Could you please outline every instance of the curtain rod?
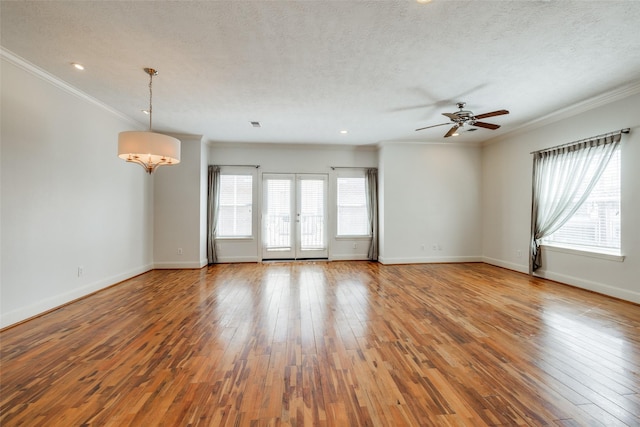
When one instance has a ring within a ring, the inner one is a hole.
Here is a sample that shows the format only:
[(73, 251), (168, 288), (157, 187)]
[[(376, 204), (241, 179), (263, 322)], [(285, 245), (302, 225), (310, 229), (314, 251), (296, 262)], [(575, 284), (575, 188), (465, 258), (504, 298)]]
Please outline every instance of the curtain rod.
[(367, 166), (361, 167), (347, 167), (335, 166), (331, 166), (329, 167), (333, 170), (338, 169), (376, 169), (378, 168), (366, 167)]
[(211, 166), (226, 167), (249, 167), (260, 168), (260, 165), (213, 165)]
[(630, 128), (624, 128), (617, 131), (613, 131), (603, 134), (597, 135), (593, 137), (584, 138), (580, 140), (551, 147), (531, 152), (529, 154), (535, 154), (553, 150), (569, 146), (580, 143), (584, 141), (590, 140), (597, 139), (601, 137), (610, 136), (620, 133), (621, 134), (626, 134), (630, 133)]

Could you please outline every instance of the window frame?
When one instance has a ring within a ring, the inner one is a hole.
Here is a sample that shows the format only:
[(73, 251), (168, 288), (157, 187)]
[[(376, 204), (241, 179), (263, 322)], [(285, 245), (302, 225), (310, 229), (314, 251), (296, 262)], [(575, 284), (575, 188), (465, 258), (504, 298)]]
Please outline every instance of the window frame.
[[(568, 243), (551, 241), (546, 238), (542, 239), (540, 246), (552, 252), (585, 256), (602, 259), (623, 262), (625, 257), (622, 253), (622, 228), (623, 224), (620, 220), (620, 248), (612, 248)], [(620, 195), (620, 214), (622, 210), (622, 147), (618, 145), (615, 155), (619, 156), (618, 184)], [(584, 203), (588, 203), (590, 199), (586, 199)]]
[(335, 240), (368, 240), (372, 238), (371, 232), (367, 226), (367, 234), (339, 234), (339, 223), (340, 217), (339, 212), (340, 208), (339, 199), (340, 194), (339, 191), (339, 183), (340, 179), (349, 178), (361, 178), (363, 179), (365, 195), (364, 193), (365, 201), (364, 206), (367, 225), (369, 222), (368, 213), (366, 205), (366, 172), (363, 168), (363, 170), (339, 171), (336, 175), (336, 179), (335, 210), (336, 214), (335, 231)]
[[(251, 176), (251, 223), (251, 235), (225, 236), (214, 236), (215, 241), (240, 241), (245, 240), (247, 241), (256, 239), (256, 193), (257, 185), (255, 168), (251, 168), (251, 170), (245, 167), (236, 167), (232, 166), (228, 167), (221, 167), (220, 174), (222, 180), (222, 176)], [(218, 222), (220, 219), (220, 215), (218, 215)], [(221, 202), (218, 208), (222, 207)]]
[(568, 245), (553, 243), (543, 243), (539, 246), (546, 250), (552, 252), (583, 256), (619, 262), (624, 262), (625, 256), (620, 253), (616, 253), (613, 251), (596, 251), (584, 249), (586, 246), (581, 247), (579, 246)]

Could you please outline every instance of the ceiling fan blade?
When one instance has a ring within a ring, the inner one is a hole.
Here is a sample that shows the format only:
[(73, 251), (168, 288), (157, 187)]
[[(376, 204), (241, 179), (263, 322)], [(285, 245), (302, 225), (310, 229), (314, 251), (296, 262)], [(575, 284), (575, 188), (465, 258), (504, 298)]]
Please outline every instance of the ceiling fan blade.
[(443, 136), (446, 138), (451, 136), (456, 133), (456, 132), (460, 126), (459, 125), (455, 125)]
[(474, 117), (477, 119), (481, 119), (489, 117), (497, 116), (502, 115), (509, 114), (509, 111), (507, 110), (497, 110), (499, 111), (495, 111), (487, 113), (481, 114)]
[(419, 131), (422, 130), (439, 126), (445, 125), (449, 125), (451, 123), (441, 123), (443, 124), (439, 124), (425, 127), (416, 129), (415, 131)]
[(477, 121), (473, 123), (469, 123), (473, 126), (475, 126), (489, 129), (494, 130), (499, 128), (501, 126), (499, 125), (483, 122), (479, 122)]
[(460, 118), (458, 116), (452, 113), (443, 113), (441, 114), (451, 119), (452, 120), (456, 121)]

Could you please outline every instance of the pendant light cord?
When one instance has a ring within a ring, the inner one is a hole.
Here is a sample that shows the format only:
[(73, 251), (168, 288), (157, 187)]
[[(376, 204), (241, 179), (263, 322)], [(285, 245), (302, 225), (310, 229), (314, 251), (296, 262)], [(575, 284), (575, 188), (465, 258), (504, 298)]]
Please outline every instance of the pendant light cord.
[(149, 73), (150, 78), (149, 87), (149, 131), (152, 131), (152, 85), (153, 73)]

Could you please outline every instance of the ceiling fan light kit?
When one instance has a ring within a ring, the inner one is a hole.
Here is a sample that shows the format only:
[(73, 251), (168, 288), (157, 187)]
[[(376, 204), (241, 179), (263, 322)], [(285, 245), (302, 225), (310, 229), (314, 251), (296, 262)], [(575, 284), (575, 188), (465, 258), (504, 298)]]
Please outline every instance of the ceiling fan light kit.
[(441, 113), (450, 119), (450, 122), (425, 127), (416, 129), (418, 131), (434, 127), (453, 124), (452, 128), (443, 136), (446, 138), (458, 135), (458, 129), (467, 125), (493, 130), (499, 129), (500, 125), (478, 121), (481, 119), (502, 115), (509, 114), (509, 110), (499, 110), (487, 113), (476, 115), (474, 115), (472, 111), (464, 110), (466, 103), (460, 102), (456, 104), (459, 111), (452, 113)]

